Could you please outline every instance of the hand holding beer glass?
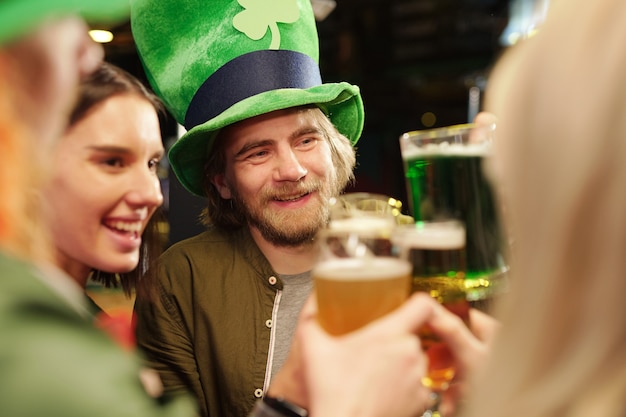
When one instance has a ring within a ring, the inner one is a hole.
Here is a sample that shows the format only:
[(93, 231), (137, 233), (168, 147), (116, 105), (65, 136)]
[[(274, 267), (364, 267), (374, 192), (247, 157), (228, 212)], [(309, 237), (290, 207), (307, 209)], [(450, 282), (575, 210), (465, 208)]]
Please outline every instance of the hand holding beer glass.
[[(466, 245), (466, 234), (464, 225), (460, 221), (451, 220), (447, 221), (419, 222), (413, 225), (400, 226), (394, 232), (392, 239), (402, 257), (412, 264), (412, 291), (423, 291), (430, 295), (450, 311), (458, 316), (467, 324), (469, 320), (469, 303), (466, 297), (465, 279)], [(441, 395), (448, 387), (455, 375), (454, 359), (446, 346), (427, 325), (420, 332), (422, 347), (429, 359), (428, 371), (422, 383), (432, 390), (433, 396), (433, 406), (424, 413), (423, 417), (439, 416), (438, 408)]]
[(318, 304), (318, 315), (321, 326), (331, 335), (340, 335), (357, 329), (399, 307), (408, 297), (410, 289), (410, 278), (411, 266), (407, 260), (401, 259), (393, 248), (391, 238), (392, 230), (396, 227), (397, 201), (385, 196), (365, 193), (346, 194), (331, 201), (331, 216), (329, 224), (318, 235), (320, 256), (312, 272)]

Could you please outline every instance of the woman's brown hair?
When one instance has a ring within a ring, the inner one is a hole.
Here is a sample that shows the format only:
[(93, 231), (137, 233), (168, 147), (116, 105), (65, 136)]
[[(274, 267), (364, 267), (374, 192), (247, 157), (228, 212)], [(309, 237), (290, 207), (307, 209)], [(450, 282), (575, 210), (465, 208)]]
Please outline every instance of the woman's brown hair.
[[(164, 115), (164, 107), (160, 100), (151, 92), (136, 78), (125, 70), (108, 63), (103, 63), (99, 69), (81, 82), (77, 102), (70, 115), (68, 128), (72, 127), (86, 116), (95, 106), (111, 97), (121, 94), (133, 94), (144, 98), (152, 105), (159, 115)], [(92, 271), (91, 279), (102, 284), (106, 287), (122, 287), (128, 297), (136, 290), (143, 291), (149, 280), (146, 276), (154, 270), (153, 266), (162, 250), (165, 244), (161, 228), (164, 218), (162, 211), (158, 208), (143, 233), (138, 265), (134, 270), (127, 273), (117, 274), (96, 270)]]

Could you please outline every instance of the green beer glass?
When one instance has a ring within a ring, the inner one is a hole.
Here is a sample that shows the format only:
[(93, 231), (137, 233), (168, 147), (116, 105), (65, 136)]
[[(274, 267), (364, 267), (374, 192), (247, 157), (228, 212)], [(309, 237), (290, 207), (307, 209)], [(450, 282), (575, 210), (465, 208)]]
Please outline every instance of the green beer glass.
[(462, 221), (466, 228), (466, 273), (465, 284), (468, 301), (488, 300), (503, 288), (508, 267), (503, 255), (504, 240), (493, 190), (490, 183), (483, 173), (483, 164), (491, 152), (495, 125), (464, 124), (428, 130), (408, 132), (399, 137), (411, 213), (416, 221), (450, 220), (454, 219)]

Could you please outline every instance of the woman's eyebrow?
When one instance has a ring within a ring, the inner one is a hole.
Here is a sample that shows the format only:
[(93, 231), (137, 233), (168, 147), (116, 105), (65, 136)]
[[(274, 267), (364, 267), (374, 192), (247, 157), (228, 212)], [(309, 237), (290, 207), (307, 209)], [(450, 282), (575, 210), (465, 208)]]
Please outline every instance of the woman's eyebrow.
[(112, 145), (90, 145), (92, 146), (88, 146), (88, 149), (95, 151), (102, 152), (123, 153), (130, 153), (129, 149), (125, 147)]

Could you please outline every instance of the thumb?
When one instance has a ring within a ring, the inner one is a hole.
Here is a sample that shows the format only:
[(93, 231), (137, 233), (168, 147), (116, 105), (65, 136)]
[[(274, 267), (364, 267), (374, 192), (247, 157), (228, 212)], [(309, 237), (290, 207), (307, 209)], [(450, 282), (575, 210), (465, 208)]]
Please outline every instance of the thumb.
[(417, 292), (410, 296), (408, 300), (395, 310), (383, 317), (371, 323), (370, 326), (385, 326), (392, 332), (409, 332), (417, 335), (418, 331), (431, 317), (437, 304), (429, 295)]

